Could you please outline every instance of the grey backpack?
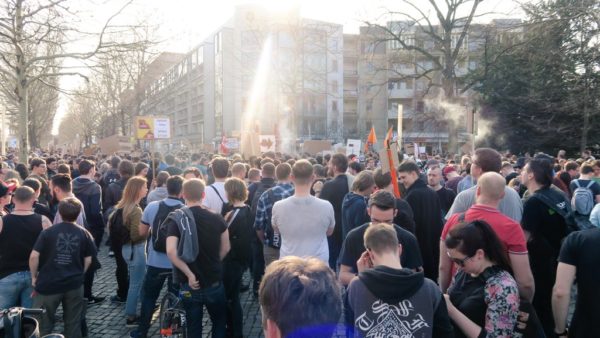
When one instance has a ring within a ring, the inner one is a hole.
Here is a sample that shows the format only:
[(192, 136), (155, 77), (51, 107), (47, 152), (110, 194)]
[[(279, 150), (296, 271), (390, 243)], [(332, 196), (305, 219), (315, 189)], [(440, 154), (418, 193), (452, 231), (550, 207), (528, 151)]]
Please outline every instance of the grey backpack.
[(571, 201), (572, 207), (578, 214), (583, 215), (589, 215), (593, 208), (595, 203), (595, 199), (593, 194), (590, 188), (594, 183), (594, 181), (590, 181), (587, 186), (583, 187), (579, 184), (579, 180), (574, 180), (573, 182), (577, 187), (574, 191)]

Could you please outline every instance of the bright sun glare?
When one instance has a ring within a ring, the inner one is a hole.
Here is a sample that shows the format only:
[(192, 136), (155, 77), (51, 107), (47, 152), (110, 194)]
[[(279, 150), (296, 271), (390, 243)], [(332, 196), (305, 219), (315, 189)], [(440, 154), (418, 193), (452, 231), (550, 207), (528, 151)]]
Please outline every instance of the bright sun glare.
[(249, 3), (256, 3), (260, 5), (273, 12), (279, 13), (283, 13), (299, 7), (301, 3), (299, 0), (256, 0)]

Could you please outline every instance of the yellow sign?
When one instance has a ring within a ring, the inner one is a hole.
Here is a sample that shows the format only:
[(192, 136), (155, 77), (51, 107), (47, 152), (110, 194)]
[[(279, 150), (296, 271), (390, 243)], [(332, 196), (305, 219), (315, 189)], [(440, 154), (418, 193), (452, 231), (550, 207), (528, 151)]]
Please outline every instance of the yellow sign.
[(170, 119), (166, 118), (159, 117), (145, 116), (138, 116), (135, 120), (135, 129), (136, 133), (135, 135), (137, 139), (141, 140), (170, 139)]

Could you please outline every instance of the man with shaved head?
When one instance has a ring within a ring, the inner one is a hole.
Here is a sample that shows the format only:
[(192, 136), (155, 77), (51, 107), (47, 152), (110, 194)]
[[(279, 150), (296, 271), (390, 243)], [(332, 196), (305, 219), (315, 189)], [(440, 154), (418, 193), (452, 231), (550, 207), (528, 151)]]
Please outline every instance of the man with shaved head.
[[(500, 172), (502, 165), (501, 155), (496, 150), (489, 148), (477, 148), (473, 156), (470, 171), (472, 178), (478, 181), (482, 175), (489, 172), (498, 173)], [(498, 206), (498, 210), (503, 214), (518, 222), (522, 220), (523, 206), (519, 194), (512, 188), (505, 186), (504, 196)], [(477, 202), (476, 185), (466, 190), (460, 192), (456, 197), (451, 207), (446, 216), (447, 221), (452, 215), (462, 213), (466, 211)]]
[(478, 179), (476, 189), (476, 203), (465, 212), (452, 215), (445, 225), (441, 235), (440, 248), (439, 283), (442, 292), (446, 292), (453, 275), (456, 270), (447, 254), (447, 250), (444, 242), (452, 227), (460, 223), (467, 223), (477, 220), (482, 220), (489, 224), (498, 236), (506, 249), (513, 272), (518, 285), (521, 296), (531, 301), (534, 293), (534, 281), (530, 266), (525, 235), (519, 223), (499, 212), (499, 205), (505, 195), (505, 179), (500, 174), (493, 172), (488, 172), (481, 175)]

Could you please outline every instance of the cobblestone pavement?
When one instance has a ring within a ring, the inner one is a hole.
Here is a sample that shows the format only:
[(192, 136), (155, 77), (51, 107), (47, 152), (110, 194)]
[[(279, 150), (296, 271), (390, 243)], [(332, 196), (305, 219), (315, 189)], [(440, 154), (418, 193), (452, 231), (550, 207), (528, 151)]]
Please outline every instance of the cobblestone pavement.
[[(129, 333), (134, 329), (126, 327), (125, 304), (115, 304), (110, 302), (109, 297), (116, 294), (115, 262), (113, 258), (108, 257), (108, 247), (102, 246), (99, 253), (99, 257), (102, 267), (98, 272), (94, 281), (93, 294), (97, 296), (105, 296), (106, 300), (102, 303), (98, 305), (88, 307), (86, 315), (89, 333), (88, 338), (111, 337), (129, 337)], [(242, 308), (244, 315), (244, 337), (263, 337), (260, 311), (257, 300), (253, 296), (251, 290), (240, 294)], [(158, 311), (156, 311), (152, 321), (152, 325), (149, 331), (149, 337), (160, 337), (158, 323)], [(204, 329), (203, 337), (210, 337), (210, 330), (211, 326), (208, 314), (205, 312), (203, 317)], [(62, 313), (57, 314), (57, 321), (54, 332), (62, 332)], [(249, 275), (247, 272), (244, 278), (244, 283), (248, 283)], [(163, 291), (158, 300), (159, 303), (165, 292), (166, 287), (163, 287)], [(340, 329), (337, 336), (344, 337), (342, 328)]]
[[(114, 304), (110, 302), (109, 297), (116, 294), (115, 262), (113, 258), (108, 257), (108, 250), (106, 246), (102, 246), (98, 256), (102, 266), (95, 279), (93, 290), (94, 295), (106, 296), (106, 300), (98, 305), (88, 307), (86, 316), (89, 330), (88, 338), (111, 337), (129, 337), (129, 332), (134, 330), (126, 327), (124, 304)], [(244, 317), (244, 337), (263, 337), (260, 311), (257, 300), (253, 297), (252, 292), (248, 291), (240, 294)], [(149, 337), (160, 337), (158, 325), (158, 311), (156, 311), (152, 321), (152, 325), (149, 331)], [(203, 337), (210, 337), (210, 330), (211, 326), (208, 314), (205, 312), (203, 318), (204, 328)], [(54, 332), (62, 332), (62, 315), (60, 308)], [(577, 290), (573, 287), (569, 318), (573, 314)], [(340, 338), (345, 336), (343, 328), (340, 326), (337, 331), (335, 337)], [(247, 272), (244, 278), (244, 283), (248, 283), (249, 276)], [(158, 300), (158, 303), (165, 292), (164, 288)]]
[[(93, 291), (94, 295), (105, 296), (106, 300), (102, 303), (98, 305), (88, 307), (86, 316), (89, 332), (89, 338), (110, 337), (129, 337), (129, 333), (132, 329), (126, 327), (125, 304), (115, 304), (110, 302), (109, 297), (116, 294), (115, 262), (113, 258), (108, 257), (108, 250), (106, 246), (102, 246), (99, 255), (99, 259), (102, 265), (94, 281)], [(258, 303), (253, 296), (251, 290), (241, 294), (241, 301), (244, 314), (244, 335), (248, 337), (263, 337), (262, 332), (261, 317)], [(151, 328), (149, 332), (149, 337), (161, 337), (158, 333), (158, 311), (156, 311), (153, 319)], [(205, 331), (203, 335), (205, 337), (210, 336), (210, 321), (206, 310), (203, 319)], [(61, 313), (57, 317), (58, 320), (54, 332), (62, 332)], [(161, 300), (166, 288), (164, 287), (158, 302)], [(249, 277), (246, 274), (245, 278), (246, 282)]]

